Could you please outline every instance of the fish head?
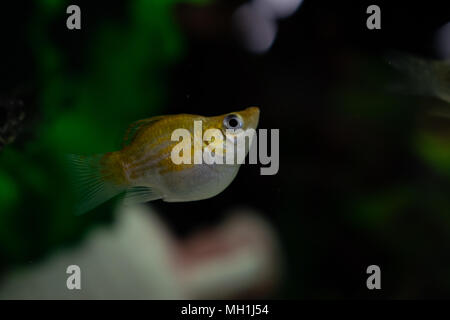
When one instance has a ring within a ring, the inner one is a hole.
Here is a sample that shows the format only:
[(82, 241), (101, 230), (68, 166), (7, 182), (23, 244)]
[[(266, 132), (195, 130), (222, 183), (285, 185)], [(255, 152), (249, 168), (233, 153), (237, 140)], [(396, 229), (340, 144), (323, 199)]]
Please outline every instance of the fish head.
[[(256, 134), (256, 129), (258, 125), (260, 112), (259, 107), (250, 107), (241, 111), (237, 111), (214, 117), (209, 118), (206, 125), (207, 129), (218, 129), (222, 134), (225, 140), (220, 140), (213, 142), (208, 145), (208, 148), (213, 148), (217, 151), (221, 148), (224, 155), (232, 148), (238, 152), (234, 156), (246, 156), (250, 149), (250, 147)], [(242, 157), (240, 161), (243, 161)]]
[(250, 107), (243, 110), (229, 113), (218, 116), (208, 118), (206, 122), (206, 129), (219, 129), (224, 136), (228, 133), (232, 133), (233, 129), (237, 135), (240, 130), (244, 132), (250, 129), (256, 130), (259, 120), (260, 111), (258, 107)]
[(223, 117), (222, 124), (222, 129), (225, 135), (227, 129), (235, 130), (240, 129), (244, 131), (251, 129), (256, 130), (259, 120), (260, 111), (258, 107), (250, 107), (241, 111), (235, 112), (230, 113), (222, 116)]

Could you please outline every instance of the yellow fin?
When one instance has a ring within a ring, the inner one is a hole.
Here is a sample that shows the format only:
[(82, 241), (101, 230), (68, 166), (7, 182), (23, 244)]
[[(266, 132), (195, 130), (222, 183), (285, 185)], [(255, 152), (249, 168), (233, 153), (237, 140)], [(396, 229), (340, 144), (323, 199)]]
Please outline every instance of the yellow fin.
[(91, 156), (67, 155), (67, 159), (69, 163), (79, 202), (77, 205), (76, 212), (77, 215), (85, 213), (93, 209), (103, 203), (116, 196), (125, 190), (127, 186), (123, 186), (113, 183), (105, 178), (104, 172), (105, 168), (102, 161), (104, 154)]

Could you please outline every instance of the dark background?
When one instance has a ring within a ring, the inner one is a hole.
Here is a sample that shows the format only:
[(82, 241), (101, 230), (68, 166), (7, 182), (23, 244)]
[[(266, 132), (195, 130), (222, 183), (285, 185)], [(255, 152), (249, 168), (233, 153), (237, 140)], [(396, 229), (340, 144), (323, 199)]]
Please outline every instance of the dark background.
[[(245, 1), (224, 1), (199, 6), (187, 3), (174, 5), (171, 12), (184, 44), (176, 59), (151, 59), (144, 72), (160, 72), (149, 92), (156, 92), (166, 98), (150, 100), (159, 106), (145, 112), (141, 109), (124, 117), (129, 121), (158, 114), (187, 113), (214, 115), (242, 109), (254, 105), (261, 108), (260, 128), (280, 128), (280, 170), (276, 176), (260, 176), (258, 166), (244, 166), (230, 187), (214, 198), (198, 202), (169, 204), (159, 201), (153, 202), (163, 219), (182, 239), (201, 226), (218, 224), (223, 219), (227, 208), (238, 205), (259, 209), (270, 221), (280, 236), (286, 268), (283, 281), (274, 298), (448, 298), (450, 293), (450, 124), (448, 120), (430, 116), (428, 112), (431, 106), (446, 106), (436, 99), (401, 93), (390, 89), (397, 84), (398, 73), (387, 64), (386, 54), (395, 50), (433, 58), (437, 57), (433, 43), (436, 30), (450, 20), (450, 8), (445, 2), (377, 1), (305, 1), (291, 17), (280, 21), (277, 39), (269, 52), (261, 55), (246, 52), (231, 25), (232, 12)], [(16, 137), (7, 147), (16, 149), (19, 154), (33, 141), (41, 138), (40, 123), (71, 105), (79, 91), (74, 90), (60, 99), (66, 103), (60, 109), (43, 107), (42, 91), (55, 90), (42, 83), (42, 60), (36, 50), (37, 43), (52, 42), (64, 58), (65, 66), (61, 72), (67, 80), (89, 77), (92, 71), (90, 46), (96, 41), (94, 29), (111, 28), (111, 34), (131, 25), (132, 15), (127, 2), (119, 1), (107, 4), (100, 2), (78, 2), (82, 8), (82, 30), (73, 33), (65, 28), (66, 15), (47, 15), (33, 3), (2, 3), (0, 25), (1, 35), (0, 124), (11, 122), (6, 135)], [(86, 230), (99, 224), (112, 223), (114, 219), (108, 209), (59, 232), (45, 226), (59, 213), (57, 208), (46, 217), (39, 204), (43, 194), (27, 195), (22, 200), (27, 203), (10, 211), (21, 218), (5, 220), (2, 230), (12, 228), (24, 234), (20, 239), (4, 236), (0, 262), (4, 269), (40, 259), (60, 245), (76, 245)], [(382, 290), (375, 292), (366, 289), (366, 267), (372, 264), (380, 265), (382, 272)], [(365, 9), (373, 3), (381, 7), (382, 30), (367, 30)], [(111, 139), (115, 143), (125, 128), (110, 123)], [(50, 184), (43, 192), (48, 199), (59, 196), (61, 190)], [(44, 25), (47, 40), (33, 35), (38, 25)], [(98, 118), (108, 122), (111, 116), (99, 110)], [(6, 241), (30, 242), (34, 244), (6, 245)], [(159, 51), (157, 41), (152, 43), (150, 52)], [(125, 108), (110, 112), (118, 115), (128, 112)], [(52, 149), (46, 148), (41, 151), (50, 158)], [(107, 56), (109, 46), (105, 45), (101, 54)], [(49, 239), (44, 236), (50, 232), (58, 234)], [(28, 116), (20, 121), (22, 110)], [(30, 161), (48, 161), (43, 158), (35, 158)]]

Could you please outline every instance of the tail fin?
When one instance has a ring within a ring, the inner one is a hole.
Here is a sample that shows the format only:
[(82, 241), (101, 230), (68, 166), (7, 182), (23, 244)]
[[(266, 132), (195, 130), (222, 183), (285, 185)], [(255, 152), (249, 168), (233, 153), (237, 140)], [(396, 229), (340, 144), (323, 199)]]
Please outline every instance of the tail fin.
[(86, 156), (72, 155), (68, 155), (70, 166), (73, 173), (75, 186), (79, 196), (79, 203), (76, 209), (76, 214), (82, 214), (87, 212), (117, 195), (126, 189), (126, 186), (119, 184), (113, 175), (117, 168), (109, 167), (112, 165), (111, 161), (104, 161), (109, 158), (102, 154), (103, 155)]
[(427, 60), (410, 55), (398, 53), (391, 53), (387, 58), (388, 62), (396, 68), (405, 73), (408, 77), (410, 81), (410, 91), (412, 91), (416, 94), (433, 96), (450, 103), (450, 61)]

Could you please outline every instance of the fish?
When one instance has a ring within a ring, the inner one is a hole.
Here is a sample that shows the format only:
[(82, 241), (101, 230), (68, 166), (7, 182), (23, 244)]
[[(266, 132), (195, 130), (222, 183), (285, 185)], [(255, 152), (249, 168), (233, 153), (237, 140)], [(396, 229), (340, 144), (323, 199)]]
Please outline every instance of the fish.
[(408, 87), (408, 91), (421, 95), (432, 96), (450, 104), (450, 60), (440, 60), (426, 59), (406, 53), (392, 52), (387, 57), (388, 63), (405, 74), (408, 78), (409, 82)]
[[(196, 164), (193, 158), (191, 162), (174, 163), (172, 155), (175, 147), (180, 145), (180, 140), (173, 139), (173, 134), (178, 128), (190, 133), (189, 141), (192, 153), (199, 141), (195, 139), (195, 122), (200, 121), (203, 131), (216, 128), (225, 138), (220, 145), (220, 139), (200, 140), (202, 150), (208, 150), (212, 155), (220, 150), (225, 157), (231, 146), (234, 152), (239, 148), (238, 141), (256, 129), (258, 125), (260, 112), (259, 107), (249, 107), (244, 110), (211, 117), (189, 114), (165, 115), (153, 117), (137, 121), (131, 124), (125, 134), (121, 150), (88, 156), (69, 154), (69, 162), (74, 181), (79, 197), (75, 210), (76, 214), (84, 214), (120, 194), (124, 195), (123, 204), (129, 205), (161, 199), (166, 202), (179, 202), (203, 200), (213, 197), (225, 190), (235, 178), (242, 162), (209, 163), (205, 161)], [(247, 155), (251, 146), (250, 140), (242, 152)]]

